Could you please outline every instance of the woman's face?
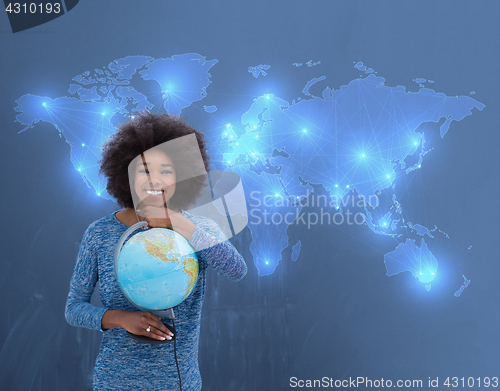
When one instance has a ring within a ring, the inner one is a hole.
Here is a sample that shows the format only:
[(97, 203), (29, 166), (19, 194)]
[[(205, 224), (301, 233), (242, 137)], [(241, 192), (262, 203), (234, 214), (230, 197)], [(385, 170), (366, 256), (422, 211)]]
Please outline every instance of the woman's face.
[(143, 153), (136, 163), (134, 181), (134, 188), (140, 200), (146, 205), (165, 206), (163, 202), (168, 202), (174, 194), (176, 181), (176, 173), (173, 161), (163, 152), (158, 149), (152, 149)]

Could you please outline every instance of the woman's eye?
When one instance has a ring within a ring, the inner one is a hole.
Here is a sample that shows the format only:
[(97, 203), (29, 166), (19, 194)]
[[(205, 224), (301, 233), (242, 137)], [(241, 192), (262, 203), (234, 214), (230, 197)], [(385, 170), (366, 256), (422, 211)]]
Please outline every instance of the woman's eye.
[[(162, 174), (166, 174), (168, 175), (173, 173), (172, 171), (168, 170), (164, 170), (163, 172), (162, 170)], [(141, 170), (137, 171), (142, 174), (144, 173), (149, 174), (149, 172), (150, 171), (142, 169), (144, 170)]]

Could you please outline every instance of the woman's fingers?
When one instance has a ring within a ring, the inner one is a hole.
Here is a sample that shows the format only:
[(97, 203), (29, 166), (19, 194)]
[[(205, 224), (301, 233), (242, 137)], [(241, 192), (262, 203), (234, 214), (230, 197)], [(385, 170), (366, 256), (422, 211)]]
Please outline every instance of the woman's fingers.
[(150, 332), (148, 333), (149, 332), (146, 333), (148, 337), (160, 340), (166, 340), (164, 339), (170, 340), (173, 338), (168, 334), (165, 333), (161, 331), (155, 327), (151, 326)]
[(154, 228), (172, 228), (171, 220), (167, 219), (151, 218), (147, 218), (145, 219), (148, 224), (149, 227)]
[(169, 215), (169, 211), (165, 208), (155, 208), (148, 206), (141, 209), (137, 209), (137, 212), (141, 219), (146, 221), (149, 227), (154, 228), (167, 228), (172, 229), (172, 224)]
[(154, 337), (161, 340), (168, 339), (170, 340), (174, 334), (161, 322), (161, 318), (154, 316), (156, 315), (150, 314), (151, 316), (149, 320), (148, 321), (150, 329), (147, 336)]

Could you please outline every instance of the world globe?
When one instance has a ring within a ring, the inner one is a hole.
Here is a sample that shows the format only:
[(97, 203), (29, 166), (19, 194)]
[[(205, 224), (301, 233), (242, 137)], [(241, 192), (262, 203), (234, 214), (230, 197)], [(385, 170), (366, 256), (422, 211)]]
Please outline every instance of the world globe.
[(115, 269), (118, 283), (125, 296), (134, 304), (142, 309), (151, 310), (165, 310), (176, 306), (186, 299), (193, 289), (198, 279), (198, 260), (194, 250), (183, 236), (169, 229), (161, 228), (153, 228), (136, 234), (129, 239), (121, 249), (116, 261)]

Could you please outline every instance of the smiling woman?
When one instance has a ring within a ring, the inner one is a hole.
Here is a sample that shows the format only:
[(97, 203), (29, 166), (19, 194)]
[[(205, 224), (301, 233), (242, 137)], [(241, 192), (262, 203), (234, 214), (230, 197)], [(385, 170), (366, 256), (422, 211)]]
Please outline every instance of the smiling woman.
[(149, 196), (153, 200), (159, 199), (164, 204), (168, 202), (175, 192), (176, 174), (173, 161), (163, 152), (159, 149), (152, 149), (141, 154), (141, 161), (137, 162), (134, 178), (134, 189), (141, 200)]
[(127, 208), (117, 213), (116, 216), (118, 220), (123, 219), (135, 223), (134, 214), (138, 221), (146, 221), (151, 228), (156, 227), (167, 228), (172, 229), (184, 236), (186, 240), (190, 239), (195, 229), (194, 224), (180, 214), (178, 210), (169, 209), (170, 202), (176, 191), (176, 184), (177, 176), (174, 162), (160, 147), (156, 147), (142, 153), (129, 166), (130, 182), (134, 200), (137, 205), (133, 213), (131, 208)]
[[(201, 311), (205, 295), (207, 269), (209, 265), (229, 279), (237, 281), (245, 276), (247, 269), (245, 261), (212, 219), (188, 213), (184, 208), (195, 203), (206, 183), (206, 173), (209, 168), (209, 158), (206, 152), (203, 134), (187, 125), (180, 117), (142, 112), (121, 126), (104, 146), (100, 170), (108, 179), (107, 190), (123, 208), (90, 224), (82, 239), (67, 298), (65, 316), (71, 325), (103, 331), (103, 337), (100, 352), (96, 359), (93, 376), (93, 390), (155, 390), (178, 389), (181, 381), (181, 389), (201, 390), (201, 379), (198, 363), (198, 352)], [(138, 311), (124, 295), (119, 286), (114, 273), (114, 253), (121, 236), (139, 220), (146, 220), (150, 227), (170, 228), (184, 237), (197, 254), (199, 266), (198, 279), (190, 295), (181, 303), (173, 308), (176, 318), (174, 343), (146, 345), (129, 338), (127, 332), (161, 341), (172, 339), (173, 333), (164, 325), (170, 321), (150, 312)], [(104, 307), (99, 307), (89, 303), (98, 279), (100, 283), (100, 297)]]
[(195, 136), (197, 145), (190, 144), (186, 147), (197, 150), (181, 150), (173, 148), (169, 149), (169, 154), (168, 158), (172, 160), (176, 170), (177, 180), (190, 179), (179, 184), (181, 186), (179, 195), (171, 199), (173, 208), (185, 209), (193, 203), (200, 194), (202, 189), (206, 184), (206, 180), (201, 176), (196, 176), (189, 173), (199, 172), (199, 161), (193, 158), (192, 153), (200, 154), (205, 171), (210, 171), (210, 158), (206, 151), (206, 145), (203, 133), (191, 127), (180, 117), (171, 116), (166, 114), (153, 114), (147, 111), (138, 113), (129, 121), (119, 127), (117, 132), (110, 137), (103, 147), (103, 152), (101, 160), (99, 173), (107, 177), (107, 192), (116, 199), (119, 205), (125, 208), (134, 208), (134, 202), (129, 183), (129, 177), (135, 175), (135, 165), (133, 172), (129, 172), (128, 165), (137, 158), (137, 164), (144, 163), (141, 155), (146, 151), (171, 141), (181, 139), (185, 136)]
[(150, 205), (161, 207), (168, 207), (168, 203), (174, 194), (176, 186), (176, 173), (173, 161), (164, 152), (157, 148), (153, 148), (140, 155), (140, 159), (137, 159), (132, 163), (135, 168), (133, 178), (133, 185), (135, 193), (141, 202)]

